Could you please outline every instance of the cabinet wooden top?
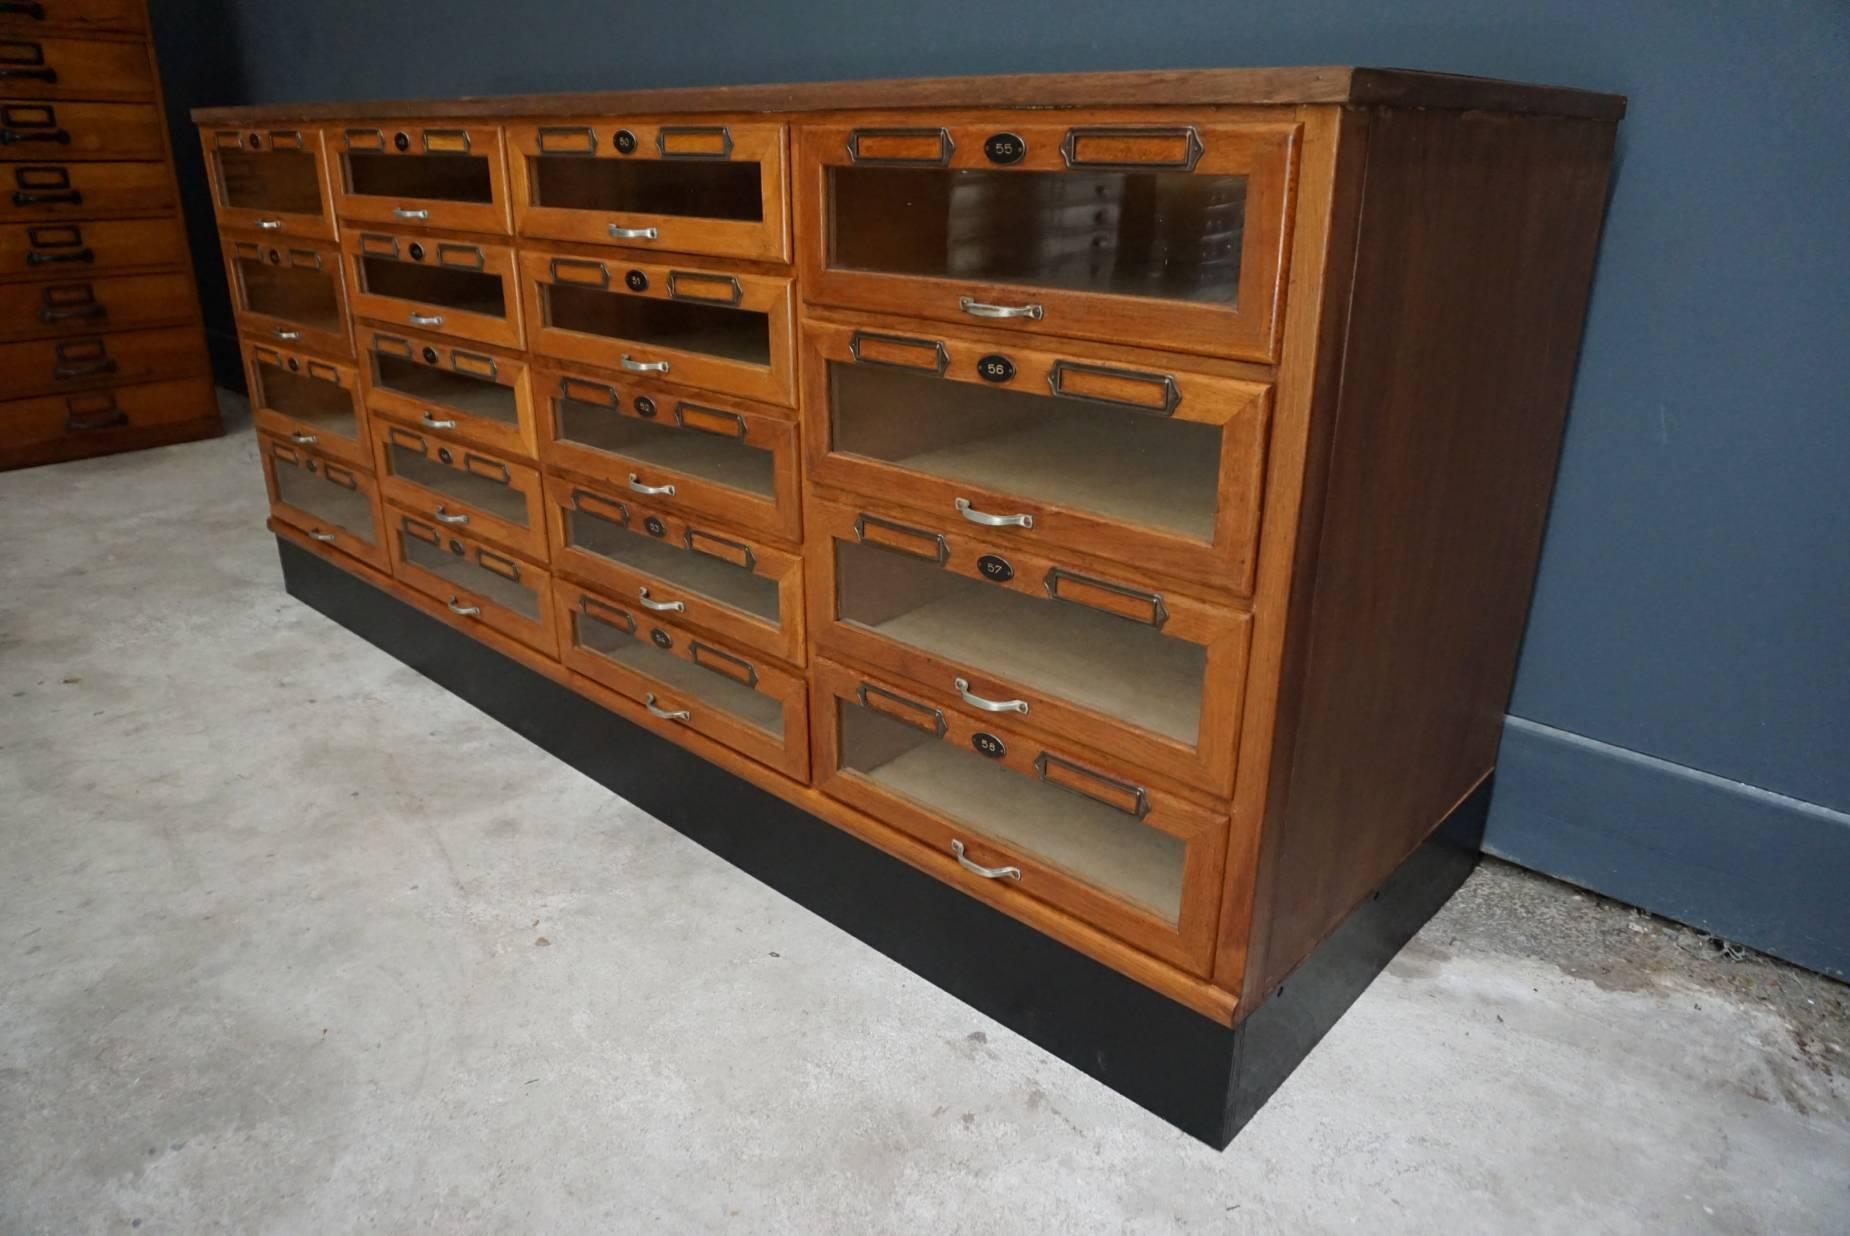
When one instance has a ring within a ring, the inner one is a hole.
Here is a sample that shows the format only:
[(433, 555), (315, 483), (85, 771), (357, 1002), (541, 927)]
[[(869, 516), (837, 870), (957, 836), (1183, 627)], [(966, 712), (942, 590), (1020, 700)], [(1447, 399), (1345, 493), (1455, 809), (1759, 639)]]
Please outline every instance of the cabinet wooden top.
[(1533, 113), (1617, 121), (1627, 106), (1622, 95), (1411, 70), (1350, 67), (1299, 67), (916, 78), (384, 101), (277, 104), (194, 109), (191, 119), (202, 125), (252, 126), (268, 123), (411, 118), (509, 118), (637, 113), (808, 113), (869, 109), (1007, 107), (1194, 106), (1328, 104)]

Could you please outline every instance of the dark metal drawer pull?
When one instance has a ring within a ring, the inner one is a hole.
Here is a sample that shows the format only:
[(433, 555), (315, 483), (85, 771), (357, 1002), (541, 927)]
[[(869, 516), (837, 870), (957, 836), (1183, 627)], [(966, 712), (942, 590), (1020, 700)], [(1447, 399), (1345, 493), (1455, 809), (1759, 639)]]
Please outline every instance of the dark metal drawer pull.
[(986, 879), (1006, 879), (1018, 882), (1022, 879), (1021, 868), (1014, 866), (988, 867), (976, 863), (966, 856), (964, 844), (961, 840), (952, 839), (950, 850), (962, 868)]
[(10, 0), (5, 3), (0, 3), (0, 15), (20, 15), (36, 21), (42, 21), (45, 17), (45, 11), (42, 4), (34, 2), (17, 2)]
[(691, 712), (685, 709), (675, 710), (667, 710), (658, 706), (656, 695), (652, 692), (645, 692), (645, 707), (650, 714), (662, 719), (686, 722), (691, 720)]
[(30, 266), (35, 266), (54, 263), (81, 263), (86, 264), (94, 262), (94, 251), (86, 247), (71, 252), (55, 253), (48, 253), (36, 250), (27, 252), (26, 262)]
[(76, 406), (80, 400), (94, 400), (100, 396), (71, 396), (67, 400), (67, 411), (66, 430), (73, 432), (84, 432), (104, 429), (127, 424), (129, 418), (119, 409), (113, 392), (101, 392), (101, 405), (83, 411)]
[(81, 191), (73, 190), (50, 192), (31, 192), (20, 190), (11, 195), (12, 204), (22, 207), (37, 205), (62, 204), (82, 205), (84, 199)]
[[(1141, 786), (1109, 776), (1043, 751), (1033, 763), (1042, 781), (1119, 810), (1140, 820), (1150, 811), (1147, 794)], [(1089, 784), (1097, 784), (1103, 792), (1095, 793), (1085, 788)], [(1049, 776), (1050, 768), (1057, 775)], [(1110, 797), (1114, 793), (1123, 799)]]
[[(943, 738), (948, 728), (942, 710), (910, 699), (862, 681), (857, 687), (855, 693), (858, 704), (870, 711), (918, 728), (931, 730), (935, 737)], [(912, 716), (897, 715), (885, 708), (874, 707), (870, 700), (881, 700), (898, 707)]]
[(62, 306), (47, 305), (40, 310), (38, 315), (41, 321), (47, 324), (64, 320), (104, 318), (108, 313), (107, 305), (92, 300), (84, 303)]
[(117, 372), (118, 365), (115, 359), (106, 357), (86, 364), (55, 367), (52, 372), (54, 380), (66, 380)]
[(54, 85), (58, 80), (57, 69), (50, 67), (42, 68), (0, 68), (0, 80), (36, 79)]
[(0, 145), (9, 145), (27, 143), (44, 143), (68, 145), (71, 139), (68, 131), (61, 129), (28, 132), (10, 128), (0, 129)]

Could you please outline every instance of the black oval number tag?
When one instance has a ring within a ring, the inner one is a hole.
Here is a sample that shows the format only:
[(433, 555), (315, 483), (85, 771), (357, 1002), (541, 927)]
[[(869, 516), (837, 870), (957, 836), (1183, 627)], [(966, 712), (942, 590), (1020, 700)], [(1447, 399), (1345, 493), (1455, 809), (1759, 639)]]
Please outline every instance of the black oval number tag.
[(1006, 383), (1014, 378), (1016, 370), (1014, 364), (1005, 354), (986, 354), (977, 361), (977, 373), (983, 380), (994, 383)]
[(1005, 744), (999, 737), (991, 733), (978, 731), (971, 736), (971, 745), (978, 753), (990, 758), (1002, 758), (1006, 753)]
[(994, 582), (1005, 582), (1013, 579), (1014, 571), (1011, 564), (1004, 558), (998, 555), (986, 554), (978, 558), (977, 566), (985, 578)]
[(1025, 156), (1026, 148), (1025, 141), (1017, 134), (1010, 132), (999, 132), (988, 137), (984, 144), (985, 155), (990, 162), (1001, 165), (1010, 165), (1018, 162)]

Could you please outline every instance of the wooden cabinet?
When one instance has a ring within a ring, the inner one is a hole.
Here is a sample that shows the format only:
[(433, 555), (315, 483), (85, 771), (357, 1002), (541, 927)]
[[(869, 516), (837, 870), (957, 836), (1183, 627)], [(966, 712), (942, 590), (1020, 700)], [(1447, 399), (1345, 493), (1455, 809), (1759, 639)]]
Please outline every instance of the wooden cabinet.
[[(955, 891), (893, 951), (915, 960), (943, 933), (934, 975), (1118, 1083), (1127, 1042), (1033, 1020), (1113, 972), (1240, 1033), (1329, 938), (1361, 939), (1370, 973), (1431, 909), (1427, 838), (1487, 791), (1535, 567), (1622, 102), (1582, 92), (1382, 69), (1284, 69), (1007, 77), (223, 109), (199, 113), (272, 487), (273, 517), (291, 539), (723, 771), (677, 778), (662, 816), (738, 811), (737, 780), (869, 844)], [(75, 398), (118, 377), (157, 383), (179, 344), (157, 328), (104, 333), (71, 283), (126, 313), (159, 301), (135, 257), (157, 228), (129, 216), (148, 185), (132, 134), (112, 127), (146, 103), (22, 98), (9, 113), (12, 206), (0, 199), (0, 316), (36, 333), (0, 347), (43, 417), (113, 415)], [(1259, 1020), (1282, 1046), (1237, 1047), (1189, 1086), (1156, 1076), (1139, 1102), (1201, 1094), (1218, 1130), (1271, 1082), (1228, 1078), (1306, 1049), (1347, 999), (1351, 955), (1319, 963), (1301, 1014)], [(1054, 981), (992, 965), (968, 896), (1102, 964)], [(828, 876), (763, 867), (829, 910)], [(56, 231), (79, 196), (124, 219)], [(657, 766), (668, 749), (612, 719), (611, 746), (640, 743)], [(475, 644), (448, 640), (455, 681), (471, 681)], [(829, 838), (814, 861), (853, 867)], [(669, 773), (637, 770), (645, 798)]]
[(222, 431), (172, 169), (143, 0), (35, 0), (0, 6), (0, 469), (24, 467), (211, 436)]

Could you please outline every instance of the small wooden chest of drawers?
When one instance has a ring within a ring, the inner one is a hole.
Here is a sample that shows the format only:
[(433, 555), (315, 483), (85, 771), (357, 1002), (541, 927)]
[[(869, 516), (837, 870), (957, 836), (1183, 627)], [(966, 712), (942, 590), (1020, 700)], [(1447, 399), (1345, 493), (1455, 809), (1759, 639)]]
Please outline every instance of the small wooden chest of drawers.
[(143, 0), (60, 0), (7, 6), (0, 16), (0, 470), (212, 436), (221, 430), (175, 185)]
[[(906, 925), (881, 922), (874, 890), (845, 889), (741, 834), (739, 860), (1072, 1060), (1209, 1140), (1223, 1142), (1463, 872), (1428, 856), (1441, 823), (1467, 821), (1484, 801), (1537, 557), (1623, 100), (1583, 92), (1356, 68), (1088, 75), (477, 99), (365, 109), (338, 104), (196, 112), (213, 179), (290, 585), (314, 600), (300, 561), (333, 563), (399, 601), (374, 638), (419, 614), (465, 633), (453, 680), (475, 682), (473, 656), (511, 658), (602, 711), (611, 786), (647, 796), (660, 788), (659, 756), (622, 757), (653, 734), (707, 761), (650, 802), (675, 826), (737, 810), (739, 786), (764, 792), (747, 833), (781, 812), (851, 836), (934, 880), (937, 911)], [(70, 309), (21, 362), (83, 375), (100, 354), (48, 352), (89, 303), (33, 293), (0, 314)], [(98, 299), (131, 268), (134, 230), (96, 234)], [(868, 875), (836, 847), (815, 845), (815, 861)], [(583, 755), (582, 715), (549, 745)], [(1287, 976), (1312, 994), (1274, 1015)], [(0, 264), (26, 243), (0, 232)]]

